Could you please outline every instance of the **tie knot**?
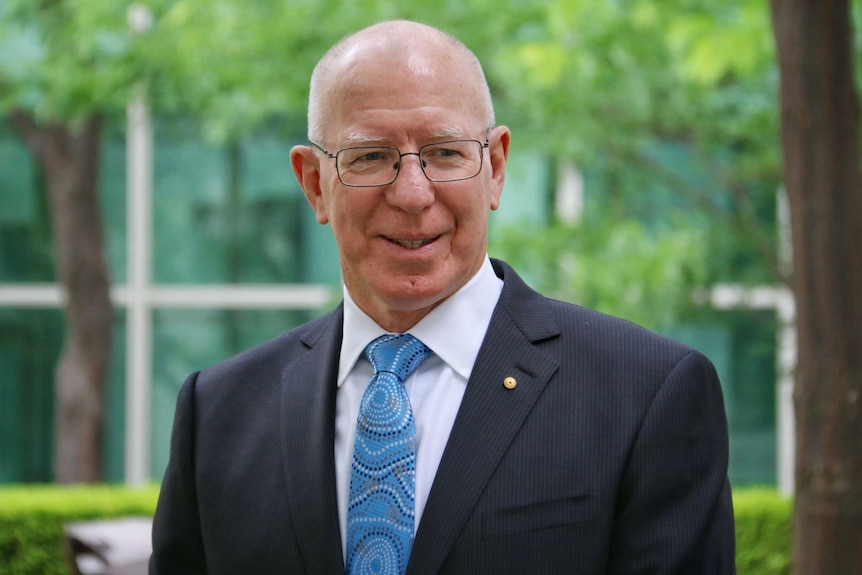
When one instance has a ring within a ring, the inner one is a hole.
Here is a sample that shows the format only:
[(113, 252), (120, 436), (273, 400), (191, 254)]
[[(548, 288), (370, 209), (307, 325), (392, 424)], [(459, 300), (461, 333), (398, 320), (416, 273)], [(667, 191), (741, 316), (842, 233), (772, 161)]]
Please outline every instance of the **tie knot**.
[(415, 337), (409, 334), (387, 334), (372, 341), (365, 349), (365, 356), (372, 364), (375, 374), (386, 371), (395, 374), (402, 382), (428, 357), (434, 353)]

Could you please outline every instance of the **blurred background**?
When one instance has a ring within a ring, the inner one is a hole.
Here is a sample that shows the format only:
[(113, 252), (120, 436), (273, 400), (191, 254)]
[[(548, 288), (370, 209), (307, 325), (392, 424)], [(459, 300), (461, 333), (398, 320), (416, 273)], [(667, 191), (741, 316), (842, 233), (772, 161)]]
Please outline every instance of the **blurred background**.
[[(792, 298), (787, 289), (788, 258), (787, 217), (781, 184), (777, 69), (768, 2), (747, 0), (730, 3), (693, 0), (470, 0), (406, 3), (382, 0), (154, 0), (131, 4), (114, 0), (0, 0), (0, 483), (50, 482), (58, 478), (53, 457), (66, 431), (57, 358), (74, 353), (73, 314), (63, 312), (63, 302), (79, 303), (104, 291), (113, 311), (106, 325), (80, 328), (81, 342), (97, 331), (110, 330), (104, 384), (88, 388), (104, 428), (93, 436), (99, 479), (110, 482), (159, 482), (166, 464), (175, 397), (185, 376), (330, 310), (340, 297), (341, 282), (335, 245), (328, 229), (317, 224), (289, 168), (289, 148), (304, 141), (308, 78), (316, 61), (339, 37), (382, 19), (409, 18), (437, 26), (462, 39), (482, 60), (492, 90), (499, 124), (511, 126), (513, 138), (502, 208), (492, 216), (490, 254), (511, 262), (533, 286), (550, 295), (629, 319), (694, 346), (712, 358), (722, 378), (731, 431), (731, 480), (735, 486), (768, 485), (792, 491), (793, 424), (788, 390), (794, 358)], [(104, 272), (105, 288), (86, 286), (70, 298), (76, 270), (93, 278)], [(93, 191), (63, 205), (57, 195), (84, 188), (89, 172)], [(76, 206), (94, 205), (96, 219), (75, 221)], [(83, 237), (84, 251), (68, 252)]]

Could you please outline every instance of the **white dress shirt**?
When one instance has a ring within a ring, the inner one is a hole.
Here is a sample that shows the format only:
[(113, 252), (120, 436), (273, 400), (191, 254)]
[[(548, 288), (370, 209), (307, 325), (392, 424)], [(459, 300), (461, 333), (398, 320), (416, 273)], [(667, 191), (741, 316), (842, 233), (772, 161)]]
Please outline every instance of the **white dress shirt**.
[[(416, 431), (415, 520), (414, 530), (418, 527), (425, 504), (477, 356), (503, 285), (486, 257), (483, 266), (469, 282), (439, 305), (407, 332), (420, 340), (434, 352), (407, 379), (405, 383), (413, 412)], [(373, 374), (372, 365), (364, 358), (363, 351), (367, 344), (387, 332), (362, 311), (344, 288), (344, 333), (339, 364), (335, 430), (335, 459), (338, 511), (343, 551), (346, 546), (347, 517), (352, 458), (356, 424), (361, 398)]]

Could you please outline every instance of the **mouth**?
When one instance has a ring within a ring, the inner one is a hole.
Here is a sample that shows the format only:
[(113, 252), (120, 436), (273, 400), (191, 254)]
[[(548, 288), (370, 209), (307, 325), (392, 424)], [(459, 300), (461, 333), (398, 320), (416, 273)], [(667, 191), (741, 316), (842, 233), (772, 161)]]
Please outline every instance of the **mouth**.
[(391, 238), (387, 237), (386, 239), (390, 242), (398, 245), (408, 249), (417, 249), (429, 244), (435, 241), (438, 238), (436, 237), (428, 239), (412, 240), (406, 240)]

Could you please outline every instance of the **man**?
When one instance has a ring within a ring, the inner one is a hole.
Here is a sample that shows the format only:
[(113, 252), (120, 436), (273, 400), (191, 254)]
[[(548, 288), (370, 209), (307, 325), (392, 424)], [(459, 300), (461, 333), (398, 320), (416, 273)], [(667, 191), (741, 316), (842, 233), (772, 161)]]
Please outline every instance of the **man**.
[[(720, 387), (713, 366), (701, 354), (628, 323), (577, 306), (549, 300), (529, 289), (507, 264), (487, 258), (488, 214), (499, 206), (510, 140), (509, 129), (495, 124), (488, 87), (477, 59), (454, 38), (418, 23), (395, 21), (375, 25), (346, 38), (323, 57), (311, 77), (308, 144), (291, 150), (292, 167), (319, 222), (330, 225), (338, 244), (345, 299), (332, 313), (189, 378), (179, 395), (170, 458), (154, 523), (151, 574), (180, 573), (410, 573), (725, 574), (734, 572), (734, 532), (727, 464), (727, 430)], [(389, 386), (379, 409), (400, 409), (398, 462), (373, 464), (366, 402), (383, 378)], [(411, 374), (381, 375), (372, 351), (380, 335), (410, 333), (410, 356), (419, 364)], [(368, 501), (385, 499), (382, 515)]]

